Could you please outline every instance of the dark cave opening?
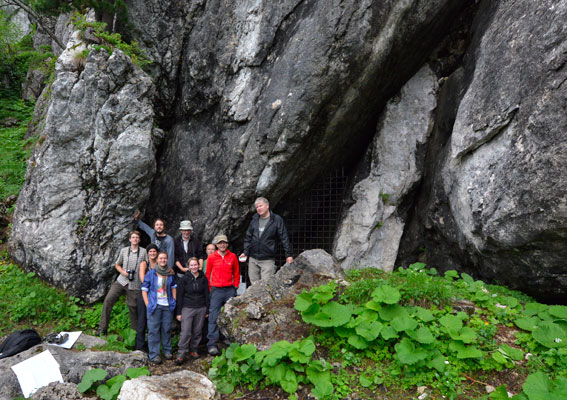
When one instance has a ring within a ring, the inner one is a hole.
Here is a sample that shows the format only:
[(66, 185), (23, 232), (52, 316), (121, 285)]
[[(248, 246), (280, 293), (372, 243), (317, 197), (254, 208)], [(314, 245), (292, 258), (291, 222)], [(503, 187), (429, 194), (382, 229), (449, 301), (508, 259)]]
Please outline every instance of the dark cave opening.
[[(295, 197), (281, 203), (274, 208), (274, 212), (280, 215), (284, 218), (294, 255), (297, 255), (306, 250), (319, 248), (331, 253), (335, 234), (343, 210), (345, 194), (347, 190), (349, 179), (344, 167), (339, 167), (320, 177), (307, 190)], [(285, 263), (285, 256), (282, 249), (279, 245), (276, 261), (277, 266)]]

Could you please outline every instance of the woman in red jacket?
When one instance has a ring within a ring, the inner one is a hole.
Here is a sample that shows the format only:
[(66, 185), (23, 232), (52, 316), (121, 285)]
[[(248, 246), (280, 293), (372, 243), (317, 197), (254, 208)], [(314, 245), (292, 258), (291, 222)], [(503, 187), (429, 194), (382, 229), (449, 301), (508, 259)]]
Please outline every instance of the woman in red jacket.
[(207, 260), (206, 276), (210, 287), (210, 303), (208, 329), (208, 341), (207, 345), (209, 354), (214, 355), (219, 354), (217, 345), (219, 338), (219, 329), (217, 323), (218, 316), (223, 305), (231, 298), (236, 296), (236, 292), (240, 282), (239, 262), (236, 255), (228, 250), (228, 240), (226, 235), (219, 235), (215, 240), (218, 250), (209, 256)]

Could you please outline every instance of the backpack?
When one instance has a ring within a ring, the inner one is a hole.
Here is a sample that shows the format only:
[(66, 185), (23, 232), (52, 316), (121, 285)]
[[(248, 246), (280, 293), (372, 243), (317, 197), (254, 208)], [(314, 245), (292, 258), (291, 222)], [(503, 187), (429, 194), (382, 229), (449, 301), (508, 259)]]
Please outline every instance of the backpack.
[(16, 331), (9, 335), (0, 346), (0, 359), (11, 356), (17, 354), (34, 346), (43, 342), (38, 333), (33, 329), (25, 329)]

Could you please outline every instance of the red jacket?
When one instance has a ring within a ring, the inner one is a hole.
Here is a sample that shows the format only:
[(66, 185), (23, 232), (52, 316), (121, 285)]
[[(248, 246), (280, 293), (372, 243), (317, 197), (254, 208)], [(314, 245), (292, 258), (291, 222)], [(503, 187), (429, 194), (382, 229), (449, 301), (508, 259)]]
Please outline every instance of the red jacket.
[(207, 277), (209, 283), (209, 287), (222, 287), (233, 286), (238, 289), (240, 281), (239, 265), (237, 257), (235, 254), (227, 250), (223, 258), (217, 251), (207, 257), (206, 277)]

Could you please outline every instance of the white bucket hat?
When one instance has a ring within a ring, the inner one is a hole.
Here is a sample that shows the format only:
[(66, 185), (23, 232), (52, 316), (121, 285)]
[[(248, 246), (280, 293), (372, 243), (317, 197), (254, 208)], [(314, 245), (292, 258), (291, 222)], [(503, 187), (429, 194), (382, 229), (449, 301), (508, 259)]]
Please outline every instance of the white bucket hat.
[(186, 220), (182, 221), (181, 220), (179, 230), (193, 230), (193, 228), (191, 222), (192, 221)]

